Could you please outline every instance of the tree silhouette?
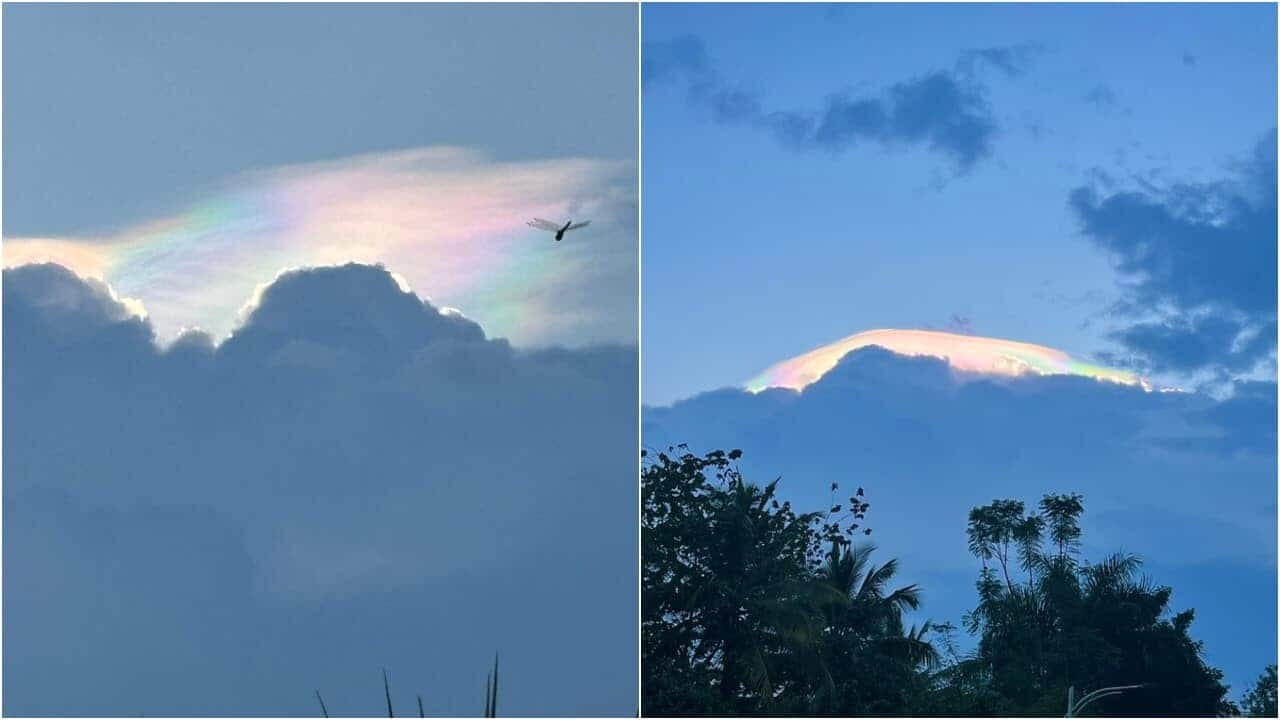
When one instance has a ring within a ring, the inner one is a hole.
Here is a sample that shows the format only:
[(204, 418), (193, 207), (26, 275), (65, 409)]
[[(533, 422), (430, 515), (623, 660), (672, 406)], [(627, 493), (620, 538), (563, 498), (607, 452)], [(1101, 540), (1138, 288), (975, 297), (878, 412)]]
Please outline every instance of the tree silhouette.
[[(1172, 590), (1140, 575), (1141, 561), (1136, 556), (1116, 553), (1091, 564), (1079, 560), (1083, 499), (1077, 495), (1046, 495), (1039, 504), (1040, 515), (1026, 515), (1021, 501), (999, 500), (971, 511), (968, 534), (971, 552), (984, 563), (977, 582), (978, 604), (966, 618), (966, 627), (980, 639), (976, 652), (941, 674), (932, 699), (961, 714), (1062, 715), (1068, 686), (1083, 692), (1100, 687), (1141, 684), (1140, 688), (1098, 700), (1089, 711), (1101, 715), (1156, 716), (1214, 716), (1232, 711), (1219, 671), (1204, 664), (1200, 645), (1188, 635), (1195, 612), (1169, 613)], [(1007, 546), (1019, 545), (1027, 577), (1015, 580), (1007, 570)], [(1005, 575), (1001, 579), (986, 562), (995, 557)], [(1046, 531), (1050, 549), (1038, 551)]]
[(1277, 717), (1277, 665), (1269, 665), (1255, 682), (1253, 686), (1245, 695), (1241, 704), (1241, 712), (1248, 717)]
[(902, 630), (901, 611), (920, 604), (915, 586), (887, 591), (897, 566), (892, 560), (879, 568), (869, 565), (870, 547), (855, 547), (849, 538), (859, 531), (869, 505), (861, 488), (847, 502), (833, 503), (827, 511), (798, 514), (777, 496), (778, 479), (762, 487), (747, 482), (733, 464), (742, 453), (715, 451), (701, 457), (673, 449), (647, 461), (643, 485), (643, 542), (642, 640), (644, 647), (644, 715), (691, 714), (745, 714), (830, 711), (840, 705), (831, 664), (848, 665), (848, 653), (876, 651), (881, 658), (899, 657), (904, 665), (935, 657), (924, 638), (927, 629)]
[[(823, 511), (799, 513), (779, 495), (780, 479), (759, 487), (746, 481), (735, 465), (742, 452), (715, 451), (699, 457), (680, 446), (644, 459), (642, 498), (642, 709), (644, 715), (1063, 716), (1070, 687), (1077, 701), (1104, 687), (1139, 686), (1094, 698), (1083, 712), (1100, 716), (1214, 716), (1234, 713), (1219, 671), (1204, 663), (1201, 645), (1189, 635), (1195, 612), (1170, 610), (1172, 590), (1141, 575), (1142, 562), (1135, 556), (1117, 552), (1093, 562), (1081, 557), (1083, 498), (1075, 494), (1045, 494), (1030, 513), (1022, 500), (1003, 499), (972, 509), (968, 517), (967, 546), (980, 563), (975, 605), (961, 623), (977, 642), (967, 655), (957, 649), (955, 624), (923, 622), (906, 627), (906, 615), (922, 610), (922, 593), (916, 585), (895, 586), (898, 561), (873, 562), (875, 546), (852, 542), (870, 532), (864, 525), (869, 506), (862, 487), (846, 499), (836, 499), (839, 483), (831, 483), (831, 504)], [(1271, 666), (1243, 701), (1246, 713), (1275, 716), (1275, 669)]]

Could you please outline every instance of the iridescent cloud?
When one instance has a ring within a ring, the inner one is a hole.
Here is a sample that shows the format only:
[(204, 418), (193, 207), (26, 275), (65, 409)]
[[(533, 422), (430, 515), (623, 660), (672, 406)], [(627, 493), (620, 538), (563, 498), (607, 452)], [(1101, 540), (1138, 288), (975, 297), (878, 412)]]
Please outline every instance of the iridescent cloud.
[(884, 329), (858, 333), (772, 366), (745, 385), (753, 393), (771, 387), (781, 387), (799, 390), (816, 381), (833, 368), (846, 354), (862, 347), (877, 346), (901, 355), (934, 357), (945, 360), (954, 370), (964, 373), (1013, 377), (1028, 375), (1072, 375), (1152, 389), (1146, 381), (1132, 373), (1081, 362), (1061, 351), (1033, 344), (935, 331)]
[[(635, 342), (635, 268), (634, 167), (590, 158), (500, 163), (461, 148), (422, 148), (245, 174), (181, 213), (98, 237), (4, 238), (4, 265), (50, 260), (109, 283), (119, 295), (142, 301), (161, 338), (173, 338), (182, 328), (198, 327), (221, 337), (230, 331), (247, 300), (284, 269), (349, 262), (382, 263), (436, 305), (453, 306), (482, 324), (490, 335), (505, 337), (520, 345)], [(531, 216), (592, 218), (592, 233), (558, 243), (524, 225)]]

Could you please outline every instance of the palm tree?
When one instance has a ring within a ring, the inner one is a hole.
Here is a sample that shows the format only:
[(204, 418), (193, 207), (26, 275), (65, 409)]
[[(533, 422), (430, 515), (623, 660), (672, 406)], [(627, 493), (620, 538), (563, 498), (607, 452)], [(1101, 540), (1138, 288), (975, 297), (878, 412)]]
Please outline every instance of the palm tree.
[(820, 578), (837, 589), (842, 595), (851, 601), (851, 609), (861, 609), (883, 618), (896, 617), (900, 619), (904, 611), (918, 609), (921, 601), (921, 592), (915, 584), (896, 589), (886, 595), (885, 590), (898, 571), (898, 559), (891, 559), (878, 567), (870, 564), (871, 556), (877, 548), (871, 543), (854, 546), (843, 552), (841, 543), (834, 543), (820, 574)]
[(807, 548), (806, 517), (768, 511), (776, 501), (777, 480), (762, 488), (737, 479), (731, 480), (724, 501), (713, 511), (712, 522), (720, 549), (708, 559), (709, 573), (690, 599), (690, 604), (713, 608), (709, 624), (720, 639), (721, 667), (719, 688), (722, 699), (729, 701), (743, 689), (754, 695), (760, 710), (768, 706), (778, 690), (777, 666), (784, 659), (797, 662), (806, 680), (830, 689), (831, 678), (821, 657), (822, 608), (848, 605), (848, 597), (804, 572)]
[[(817, 575), (849, 602), (823, 607), (827, 623), (826, 652), (831, 664), (847, 675), (855, 675), (869, 668), (892, 663), (902, 668), (902, 674), (908, 676), (917, 670), (936, 667), (940, 661), (938, 650), (925, 638), (932, 627), (930, 622), (905, 628), (903, 617), (907, 611), (917, 610), (921, 603), (921, 591), (915, 584), (889, 589), (899, 567), (896, 558), (877, 566), (871, 563), (871, 557), (876, 548), (871, 543), (847, 548), (841, 542), (833, 542), (832, 548)], [(857, 677), (839, 677), (836, 682), (844, 689), (837, 707), (835, 697), (818, 697), (816, 704), (835, 712), (855, 712), (864, 714), (875, 709), (866, 705), (871, 699), (857, 696), (869, 694), (868, 683)]]

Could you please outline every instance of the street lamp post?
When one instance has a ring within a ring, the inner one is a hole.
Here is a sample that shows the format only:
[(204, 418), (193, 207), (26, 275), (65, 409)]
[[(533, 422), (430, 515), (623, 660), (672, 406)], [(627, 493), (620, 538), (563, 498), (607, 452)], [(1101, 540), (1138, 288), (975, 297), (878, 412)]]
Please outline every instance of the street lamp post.
[(1074, 686), (1069, 686), (1067, 696), (1067, 711), (1065, 717), (1071, 718), (1078, 717), (1081, 710), (1090, 703), (1105, 697), (1120, 694), (1124, 691), (1143, 687), (1142, 684), (1123, 686), (1115, 686), (1098, 689), (1083, 696), (1079, 700), (1075, 700), (1075, 691)]

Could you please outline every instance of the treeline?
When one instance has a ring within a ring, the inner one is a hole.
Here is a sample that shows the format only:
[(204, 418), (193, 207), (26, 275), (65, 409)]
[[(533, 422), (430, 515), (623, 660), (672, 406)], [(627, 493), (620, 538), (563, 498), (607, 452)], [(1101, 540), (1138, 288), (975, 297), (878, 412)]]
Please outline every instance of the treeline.
[[(1275, 715), (1275, 669), (1269, 667), (1239, 707), (1228, 699), (1221, 672), (1204, 663), (1200, 644), (1190, 636), (1193, 610), (1170, 614), (1171, 589), (1142, 576), (1140, 559), (1120, 553), (1088, 563), (1080, 554), (1082, 499), (1079, 495), (1046, 495), (1032, 512), (1019, 500), (1000, 500), (969, 512), (968, 547), (980, 562), (973, 608), (958, 625), (925, 622), (908, 626), (903, 616), (922, 607), (919, 587), (897, 583), (897, 560), (878, 560), (866, 519), (871, 506), (864, 489), (831, 485), (831, 506), (803, 513), (778, 497), (779, 479), (761, 487), (745, 480), (737, 469), (738, 450), (696, 456), (681, 446), (644, 457), (642, 524), (642, 711), (645, 716), (776, 715), (901, 716), (913, 715), (1056, 716), (1067, 714), (1069, 687), (1082, 715), (1175, 716)], [(1117, 685), (1128, 689), (1092, 699), (1086, 693)], [(973, 650), (959, 652), (956, 635), (968, 632)]]

